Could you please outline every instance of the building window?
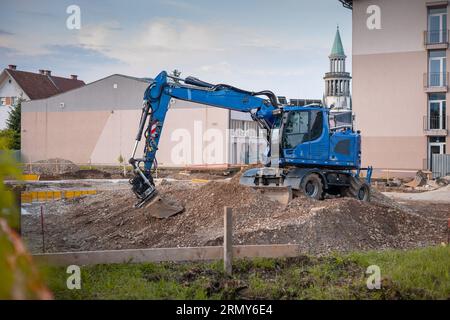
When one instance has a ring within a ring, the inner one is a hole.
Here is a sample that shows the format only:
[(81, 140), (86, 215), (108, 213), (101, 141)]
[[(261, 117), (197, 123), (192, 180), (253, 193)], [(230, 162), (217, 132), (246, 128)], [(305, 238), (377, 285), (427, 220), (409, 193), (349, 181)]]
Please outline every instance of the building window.
[(442, 8), (429, 8), (428, 11), (428, 40), (427, 38), (429, 44), (433, 44), (446, 43), (447, 41), (447, 6)]
[(6, 106), (6, 97), (1, 97), (0, 100), (0, 105), (2, 106)]
[(446, 129), (447, 125), (446, 120), (447, 116), (446, 115), (446, 95), (442, 93), (429, 94), (428, 115), (428, 129)]
[(446, 73), (447, 75), (446, 64), (446, 50), (433, 50), (429, 52), (429, 87), (443, 87), (447, 85), (447, 78)]
[(433, 163), (433, 155), (440, 154), (446, 154), (446, 141), (445, 137), (431, 137), (429, 138), (428, 149), (428, 165), (431, 171), (433, 170), (432, 161)]

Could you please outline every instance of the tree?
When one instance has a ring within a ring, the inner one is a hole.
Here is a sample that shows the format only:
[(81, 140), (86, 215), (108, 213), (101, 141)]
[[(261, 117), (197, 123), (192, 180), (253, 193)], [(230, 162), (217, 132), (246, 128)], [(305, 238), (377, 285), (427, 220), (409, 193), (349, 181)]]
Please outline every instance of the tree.
[(20, 98), (19, 98), (17, 103), (11, 107), (11, 110), (9, 111), (8, 118), (6, 122), (7, 126), (7, 129), (13, 131), (12, 141), (10, 145), (10, 148), (16, 150), (20, 150), (21, 146), (21, 106), (22, 99)]
[(14, 130), (8, 129), (3, 129), (5, 130), (0, 130), (0, 140), (2, 140), (2, 147), (5, 149), (10, 150), (14, 150), (16, 139), (15, 140), (16, 133)]
[(21, 126), (21, 99), (18, 99), (18, 102), (14, 105), (12, 106), (10, 111), (9, 112), (9, 116), (6, 122), (8, 130), (9, 129), (11, 129), (17, 132), (20, 132)]
[(123, 156), (122, 155), (121, 153), (118, 158), (118, 162), (123, 166), (123, 174), (126, 178), (127, 171), (126, 173), (126, 163)]

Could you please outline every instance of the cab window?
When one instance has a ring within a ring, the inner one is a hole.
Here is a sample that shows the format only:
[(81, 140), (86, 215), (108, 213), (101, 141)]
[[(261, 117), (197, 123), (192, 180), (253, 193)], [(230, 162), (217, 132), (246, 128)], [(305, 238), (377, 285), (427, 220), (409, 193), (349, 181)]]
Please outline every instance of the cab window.
[(310, 141), (312, 141), (318, 139), (322, 135), (323, 129), (323, 111), (314, 110), (312, 111), (311, 112), (311, 128)]
[(283, 138), (283, 142), (284, 148), (290, 149), (294, 148), (299, 144), (308, 141), (309, 131), (309, 111), (291, 111), (288, 116), (285, 126)]
[(292, 111), (289, 113), (287, 121), (285, 125), (283, 139), (283, 147), (289, 149), (293, 149), (299, 144), (318, 139), (322, 135), (323, 129), (323, 112), (319, 110), (314, 110), (312, 111)]

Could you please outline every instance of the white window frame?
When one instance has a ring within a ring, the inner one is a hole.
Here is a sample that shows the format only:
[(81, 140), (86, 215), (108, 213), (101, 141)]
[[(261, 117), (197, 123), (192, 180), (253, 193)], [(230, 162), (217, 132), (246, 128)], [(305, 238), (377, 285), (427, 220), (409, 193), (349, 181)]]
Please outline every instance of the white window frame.
[[(429, 86), (432, 87), (444, 87), (446, 84), (444, 80), (446, 75), (445, 76), (446, 70), (446, 57), (429, 57)], [(439, 72), (440, 76), (439, 79), (439, 85), (437, 86), (432, 84), (431, 78), (430, 78), (433, 72), (431, 67), (432, 61), (438, 61), (440, 62), (439, 67)]]
[(434, 147), (439, 147), (440, 149), (439, 153), (437, 154), (445, 154), (446, 150), (446, 142), (429, 142), (428, 145), (428, 167), (432, 169), (432, 159), (431, 148)]
[[(437, 130), (442, 129), (444, 129), (444, 124), (446, 120), (443, 114), (444, 104), (443, 106), (444, 102), (446, 105), (446, 100), (440, 100), (442, 99), (438, 100), (429, 100), (428, 107), (428, 128), (431, 129), (431, 104), (434, 103), (438, 103), (439, 105), (439, 128), (436, 128)], [(447, 109), (447, 106), (445, 106), (445, 109)], [(447, 114), (447, 110), (445, 110), (446, 112), (446, 116)]]

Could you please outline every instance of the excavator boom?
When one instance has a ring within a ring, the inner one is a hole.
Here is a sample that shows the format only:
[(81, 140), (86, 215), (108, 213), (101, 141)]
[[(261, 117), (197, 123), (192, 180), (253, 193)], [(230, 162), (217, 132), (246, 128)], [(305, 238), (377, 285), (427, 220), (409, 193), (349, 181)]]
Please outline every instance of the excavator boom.
[[(213, 85), (191, 77), (184, 79), (172, 76), (163, 71), (155, 79), (145, 92), (142, 112), (133, 152), (129, 162), (132, 166), (135, 175), (130, 181), (133, 191), (139, 200), (135, 207), (141, 207), (149, 203), (157, 203), (160, 208), (158, 212), (165, 211), (160, 216), (168, 217), (171, 206), (165, 206), (161, 198), (157, 196), (157, 191), (151, 174), (151, 170), (154, 164), (163, 127), (170, 102), (173, 98), (231, 110), (250, 113), (253, 119), (266, 129), (270, 129), (274, 121), (273, 111), (278, 109), (277, 97), (270, 91), (254, 92), (245, 91), (225, 84)], [(138, 145), (145, 134), (144, 158), (135, 158)], [(176, 208), (173, 212), (178, 213), (181, 208)], [(266, 99), (259, 97), (264, 95)]]

